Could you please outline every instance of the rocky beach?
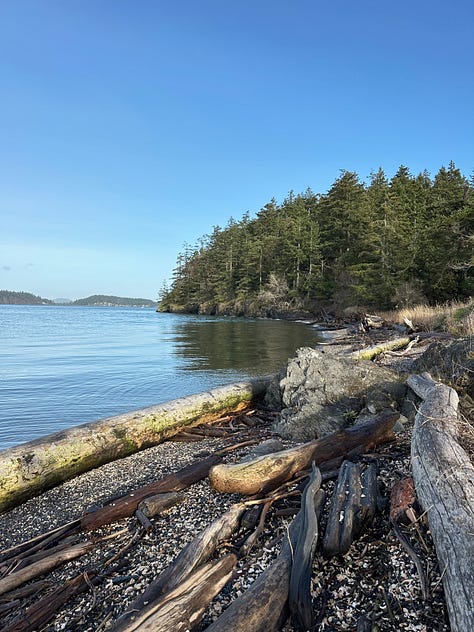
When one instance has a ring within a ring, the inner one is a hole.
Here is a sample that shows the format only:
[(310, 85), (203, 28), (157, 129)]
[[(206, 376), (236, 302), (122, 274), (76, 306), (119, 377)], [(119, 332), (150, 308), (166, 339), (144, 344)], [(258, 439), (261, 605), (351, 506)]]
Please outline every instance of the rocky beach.
[[(74, 526), (61, 540), (67, 550), (84, 542), (85, 553), (0, 595), (3, 631), (28, 630), (96, 632), (100, 630), (147, 629), (120, 627), (120, 617), (193, 539), (237, 503), (248, 502), (246, 508), (265, 507), (261, 514), (219, 542), (211, 558), (237, 554), (229, 580), (203, 610), (201, 620), (178, 629), (219, 630), (219, 616), (244, 593), (276, 558), (300, 504), (305, 474), (277, 486), (277, 495), (245, 497), (240, 494), (217, 492), (205, 477), (179, 492), (179, 502), (146, 522), (135, 514), (90, 531), (78, 528), (76, 520), (174, 472), (224, 450), (224, 463), (236, 463), (245, 457), (254, 458), (263, 452), (288, 449), (303, 442), (367, 422), (388, 409), (397, 413), (396, 439), (346, 457), (364, 471), (373, 466), (377, 476), (376, 515), (364, 526), (346, 553), (328, 556), (322, 546), (340, 466), (323, 470), (321, 486), (327, 496), (321, 510), (310, 582), (312, 617), (311, 630), (447, 631), (451, 629), (443, 589), (443, 570), (439, 565), (426, 517), (416, 501), (410, 504), (410, 513), (394, 526), (390, 505), (393, 487), (411, 476), (411, 434), (419, 401), (405, 383), (406, 375), (426, 369), (427, 348), (440, 345), (428, 336), (403, 349), (381, 353), (371, 363), (355, 361), (353, 352), (386, 339), (388, 331), (373, 330), (355, 335), (340, 331), (331, 337), (331, 344), (301, 350), (278, 377), (265, 400), (251, 409), (234, 413), (192, 432), (184, 432), (156, 446), (85, 473), (34, 498), (0, 516), (0, 539), (3, 551), (71, 522)], [(81, 585), (46, 620), (28, 621), (33, 613), (45, 611), (71, 581)], [(7, 578), (22, 568), (21, 556), (0, 553), (1, 578)], [(472, 459), (472, 426), (467, 418), (461, 438)], [(282, 618), (280, 629), (286, 632), (302, 629), (295, 617)], [(221, 429), (220, 436), (211, 437), (205, 428)], [(355, 381), (356, 377), (366, 385), (363, 391)], [(267, 630), (264, 618), (259, 629)]]

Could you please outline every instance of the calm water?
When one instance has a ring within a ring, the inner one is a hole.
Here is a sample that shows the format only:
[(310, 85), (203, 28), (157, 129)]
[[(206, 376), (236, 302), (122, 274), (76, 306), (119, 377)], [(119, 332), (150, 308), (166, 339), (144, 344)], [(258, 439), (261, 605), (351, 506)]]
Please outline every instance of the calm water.
[(152, 309), (43, 306), (9, 306), (0, 306), (0, 450), (64, 428), (144, 407), (256, 375), (270, 373), (280, 368), (299, 346), (316, 344), (317, 338), (312, 328), (302, 323), (158, 314)]

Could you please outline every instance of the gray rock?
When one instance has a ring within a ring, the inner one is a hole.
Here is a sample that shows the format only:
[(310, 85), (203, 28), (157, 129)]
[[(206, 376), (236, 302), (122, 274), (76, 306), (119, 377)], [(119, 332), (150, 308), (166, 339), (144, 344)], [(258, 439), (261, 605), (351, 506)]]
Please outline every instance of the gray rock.
[[(280, 421), (275, 425), (275, 430), (285, 437), (300, 440), (309, 440), (338, 431), (354, 420), (367, 403), (376, 411), (395, 406), (395, 402), (402, 398), (405, 391), (404, 385), (400, 385), (397, 374), (374, 363), (343, 358), (310, 348), (301, 348), (288, 364), (285, 376), (280, 381), (281, 398), (283, 407)], [(366, 397), (370, 393), (369, 401)]]
[(429, 372), (434, 379), (442, 381), (461, 391), (466, 393), (469, 397), (474, 398), (474, 341), (472, 337), (468, 337), (461, 339), (453, 340), (448, 342), (440, 341), (432, 343), (428, 348), (425, 353), (414, 362), (413, 369), (413, 373)]

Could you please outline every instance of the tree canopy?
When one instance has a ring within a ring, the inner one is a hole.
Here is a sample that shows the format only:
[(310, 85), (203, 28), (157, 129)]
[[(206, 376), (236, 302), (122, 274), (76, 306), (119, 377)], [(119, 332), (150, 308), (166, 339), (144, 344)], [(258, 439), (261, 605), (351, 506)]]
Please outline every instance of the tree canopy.
[(252, 219), (247, 212), (239, 222), (231, 218), (225, 228), (215, 227), (194, 246), (187, 244), (179, 255), (170, 288), (164, 287), (160, 297), (162, 310), (213, 313), (267, 313), (274, 307), (290, 309), (311, 309), (318, 305), (332, 303), (339, 308), (355, 304), (386, 309), (424, 300), (431, 303), (457, 299), (462, 300), (474, 293), (474, 179), (468, 180), (451, 161), (432, 178), (426, 171), (415, 176), (403, 164), (390, 180), (381, 168), (364, 183), (355, 172), (342, 171), (326, 194), (317, 194), (308, 189), (299, 195), (291, 191), (281, 204), (272, 198)]

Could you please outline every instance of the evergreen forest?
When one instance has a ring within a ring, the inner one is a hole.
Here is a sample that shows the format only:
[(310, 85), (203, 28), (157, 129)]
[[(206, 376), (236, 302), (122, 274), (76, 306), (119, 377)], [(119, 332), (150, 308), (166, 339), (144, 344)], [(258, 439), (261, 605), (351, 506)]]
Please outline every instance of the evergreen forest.
[(216, 227), (193, 246), (186, 244), (178, 256), (171, 287), (163, 286), (160, 293), (160, 311), (269, 316), (301, 310), (315, 311), (323, 306), (340, 309), (350, 306), (359, 306), (387, 309), (423, 302), (434, 304), (454, 300), (463, 300), (474, 294), (474, 178), (468, 180), (452, 162), (432, 178), (426, 171), (415, 176), (403, 165), (390, 180), (381, 168), (364, 183), (355, 172), (343, 171), (325, 194), (318, 194), (309, 189), (299, 195), (292, 192), (279, 204), (274, 198), (253, 217), (246, 213), (239, 222), (231, 218), (224, 228)]

